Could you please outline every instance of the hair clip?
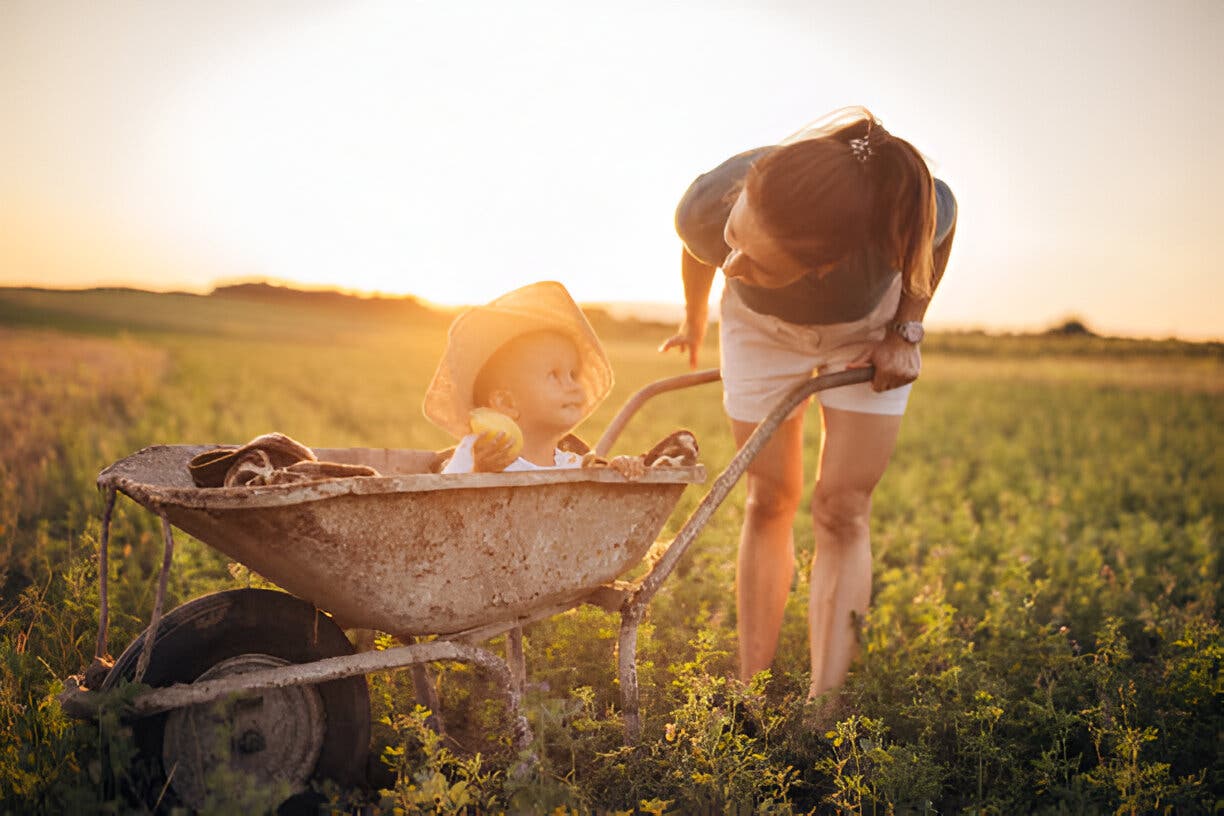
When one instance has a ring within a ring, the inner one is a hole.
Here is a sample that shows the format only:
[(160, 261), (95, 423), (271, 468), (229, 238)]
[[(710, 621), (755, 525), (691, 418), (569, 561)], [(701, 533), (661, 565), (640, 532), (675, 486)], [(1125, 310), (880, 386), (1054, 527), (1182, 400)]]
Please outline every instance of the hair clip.
[(850, 139), (848, 143), (853, 156), (860, 162), (866, 162), (873, 152), (867, 135), (861, 138)]

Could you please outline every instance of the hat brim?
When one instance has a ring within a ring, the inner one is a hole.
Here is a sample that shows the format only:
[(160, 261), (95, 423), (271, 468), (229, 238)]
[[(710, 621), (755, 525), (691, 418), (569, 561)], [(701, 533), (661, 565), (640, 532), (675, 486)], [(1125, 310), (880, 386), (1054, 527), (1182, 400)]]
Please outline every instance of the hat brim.
[(474, 407), (473, 389), (477, 375), (488, 360), (499, 348), (519, 336), (538, 331), (553, 331), (569, 337), (574, 343), (580, 358), (579, 377), (585, 396), (581, 421), (587, 419), (610, 392), (613, 380), (611, 366), (593, 328), (564, 286), (557, 282), (545, 281), (520, 288), (462, 314), (453, 322), (448, 333), (447, 346), (424, 399), (423, 410), (427, 418), (458, 438), (469, 433), (469, 414)]

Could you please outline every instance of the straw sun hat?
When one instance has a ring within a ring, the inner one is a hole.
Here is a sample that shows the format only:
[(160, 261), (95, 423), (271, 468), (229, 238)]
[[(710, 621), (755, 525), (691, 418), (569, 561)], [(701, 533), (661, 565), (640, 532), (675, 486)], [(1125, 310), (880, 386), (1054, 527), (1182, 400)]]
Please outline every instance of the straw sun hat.
[(469, 415), (473, 407), (473, 387), (480, 369), (497, 350), (518, 336), (541, 330), (555, 331), (568, 337), (574, 342), (580, 361), (579, 377), (585, 396), (581, 420), (586, 419), (609, 394), (613, 380), (611, 366), (591, 325), (563, 285), (553, 280), (528, 285), (505, 294), (482, 306), (475, 307), (461, 314), (450, 326), (446, 349), (424, 398), (423, 411), (428, 419), (458, 438), (470, 433)]

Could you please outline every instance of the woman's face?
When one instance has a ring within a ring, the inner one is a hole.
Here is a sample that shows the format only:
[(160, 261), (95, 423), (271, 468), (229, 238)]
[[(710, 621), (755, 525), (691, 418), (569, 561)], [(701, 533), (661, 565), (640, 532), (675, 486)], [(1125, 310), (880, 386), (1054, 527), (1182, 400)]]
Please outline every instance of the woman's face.
[(749, 285), (766, 288), (779, 288), (790, 284), (809, 273), (824, 274), (829, 267), (814, 268), (803, 264), (794, 258), (766, 231), (748, 202), (746, 189), (741, 191), (732, 208), (724, 229), (724, 238), (731, 250), (721, 267), (727, 277), (741, 280)]

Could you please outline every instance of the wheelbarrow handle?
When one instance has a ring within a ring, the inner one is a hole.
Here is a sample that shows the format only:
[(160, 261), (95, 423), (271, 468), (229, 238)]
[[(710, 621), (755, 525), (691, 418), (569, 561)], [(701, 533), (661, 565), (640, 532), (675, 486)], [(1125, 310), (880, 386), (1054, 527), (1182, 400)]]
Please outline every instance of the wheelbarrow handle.
[(794, 387), (758, 425), (726, 467), (715, 480), (709, 491), (686, 521), (665, 553), (639, 585), (630, 605), (643, 609), (703, 527), (777, 429), (795, 408), (812, 394), (822, 390), (870, 381), (874, 375), (874, 367), (863, 367), (814, 377)]
[[(700, 371), (658, 380), (643, 387), (628, 399), (609, 425), (595, 446), (594, 451), (597, 456), (606, 456), (630, 420), (649, 399), (663, 393), (721, 380), (720, 369), (707, 369)], [(874, 374), (874, 368), (868, 367), (847, 370), (814, 378), (810, 381), (811, 391), (805, 391), (805, 397), (816, 391), (870, 380)]]
[(594, 453), (599, 456), (605, 456), (619, 437), (624, 428), (645, 402), (657, 395), (671, 391), (721, 380), (720, 369), (708, 369), (701, 371), (662, 379), (646, 385), (630, 397), (616, 415), (595, 446)]
[[(626, 737), (629, 744), (636, 744), (640, 737), (641, 727), (636, 664), (637, 632), (651, 599), (715, 511), (780, 425), (794, 409), (813, 393), (830, 388), (869, 381), (874, 375), (874, 368), (866, 367), (815, 377), (799, 384), (786, 394), (757, 427), (718, 477), (657, 562), (626, 596), (620, 608), (621, 623), (618, 641), (619, 669)], [(663, 380), (641, 390), (620, 414), (599, 445), (608, 447), (627, 419), (644, 400), (657, 393), (721, 378), (716, 370)]]

